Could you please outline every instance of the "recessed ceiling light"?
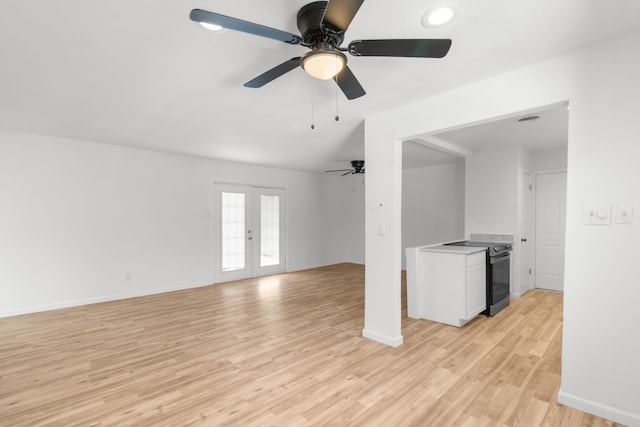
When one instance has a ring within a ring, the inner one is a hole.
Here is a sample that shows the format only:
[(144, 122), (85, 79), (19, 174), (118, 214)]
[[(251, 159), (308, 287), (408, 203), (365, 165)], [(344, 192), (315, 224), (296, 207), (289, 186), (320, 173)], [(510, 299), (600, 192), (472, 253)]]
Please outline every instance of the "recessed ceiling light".
[(225, 29), (220, 25), (214, 24), (206, 22), (199, 22), (200, 25), (206, 29), (211, 31), (220, 32)]
[(421, 21), (423, 26), (431, 28), (441, 26), (449, 22), (454, 18), (455, 14), (455, 9), (451, 6), (441, 6), (428, 10), (423, 16)]

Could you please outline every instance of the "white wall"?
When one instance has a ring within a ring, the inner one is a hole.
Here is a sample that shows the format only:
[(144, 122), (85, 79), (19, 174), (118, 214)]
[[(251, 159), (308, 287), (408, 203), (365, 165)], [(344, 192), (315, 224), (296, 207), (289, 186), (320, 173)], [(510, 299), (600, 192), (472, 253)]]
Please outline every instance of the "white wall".
[(472, 233), (489, 234), (515, 234), (516, 230), (517, 210), (517, 195), (518, 187), (517, 183), (520, 149), (515, 146), (482, 150), (476, 153), (466, 160), (466, 169), (465, 184), (466, 188), (465, 201), (465, 232), (467, 236)]
[[(402, 248), (464, 238), (464, 162), (403, 170), (402, 216), (403, 220)], [(353, 175), (349, 176), (332, 176), (330, 185), (332, 192), (343, 199), (335, 201), (342, 206), (329, 215), (333, 218), (329, 222), (338, 225), (328, 232), (339, 233), (336, 239), (342, 239), (343, 261), (361, 264), (365, 263), (365, 185), (366, 175)], [(402, 268), (405, 268), (404, 248), (402, 254)]]
[(562, 149), (544, 150), (531, 152), (530, 158), (531, 160), (530, 166), (532, 171), (557, 170), (567, 168), (567, 160), (568, 152), (567, 148), (560, 148)]
[[(399, 211), (401, 190), (399, 141), (422, 134), (508, 116), (570, 101), (571, 109), (569, 124), (567, 222), (565, 277), (561, 402), (633, 426), (640, 426), (640, 363), (640, 340), (636, 339), (640, 316), (637, 306), (640, 296), (640, 270), (636, 267), (637, 243), (640, 239), (640, 220), (636, 217), (632, 225), (589, 226), (582, 224), (582, 206), (588, 202), (625, 203), (640, 207), (640, 170), (637, 166), (640, 150), (637, 137), (640, 133), (640, 122), (636, 119), (640, 94), (640, 55), (635, 53), (640, 42), (640, 30), (625, 36), (466, 86), (368, 119), (365, 123), (365, 150), (367, 162), (366, 222), (366, 275), (365, 336), (392, 345), (402, 343), (399, 294), (399, 258), (401, 225)], [(377, 236), (377, 223), (386, 223), (386, 237)]]
[(406, 270), (406, 257), (404, 253), (404, 248), (455, 240), (464, 238), (465, 186), (465, 162), (460, 162), (428, 167), (415, 168), (402, 170), (402, 268)]
[(353, 175), (345, 177), (341, 177), (341, 184), (344, 196), (344, 204), (345, 210), (343, 220), (344, 231), (342, 237), (343, 245), (346, 250), (345, 261), (360, 264), (364, 264), (365, 260), (365, 249), (364, 245), (365, 235), (365, 191), (366, 175)]
[(335, 210), (342, 205), (324, 175), (266, 168), (16, 132), (0, 131), (0, 317), (9, 315), (210, 284), (213, 279), (211, 200), (213, 181), (220, 181), (286, 188), (288, 225), (287, 234), (287, 270), (291, 271), (344, 261), (342, 241), (343, 226)]
[(640, 145), (638, 141), (640, 123), (638, 119), (640, 92), (640, 56), (637, 52), (640, 41), (640, 31), (577, 53), (574, 58), (576, 91), (572, 99), (569, 123), (567, 214), (562, 380), (560, 395), (561, 402), (613, 417), (628, 425), (640, 426), (640, 340), (636, 339), (640, 322), (638, 306), (640, 295), (637, 243), (640, 239), (640, 219), (636, 216), (632, 225), (613, 224), (609, 226), (594, 227), (582, 223), (582, 205), (602, 202), (611, 204), (626, 203), (634, 205), (636, 212), (640, 209)]

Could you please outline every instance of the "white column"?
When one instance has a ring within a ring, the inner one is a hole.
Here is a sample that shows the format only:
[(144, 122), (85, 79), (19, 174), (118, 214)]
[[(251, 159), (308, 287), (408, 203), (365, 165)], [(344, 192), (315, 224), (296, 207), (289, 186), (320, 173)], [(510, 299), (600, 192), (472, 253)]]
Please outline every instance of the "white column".
[(362, 336), (395, 347), (401, 345), (403, 341), (401, 330), (401, 193), (402, 167), (402, 142), (393, 138), (388, 129), (381, 125), (365, 122), (366, 199), (365, 232), (365, 262), (366, 266), (365, 281), (365, 323)]

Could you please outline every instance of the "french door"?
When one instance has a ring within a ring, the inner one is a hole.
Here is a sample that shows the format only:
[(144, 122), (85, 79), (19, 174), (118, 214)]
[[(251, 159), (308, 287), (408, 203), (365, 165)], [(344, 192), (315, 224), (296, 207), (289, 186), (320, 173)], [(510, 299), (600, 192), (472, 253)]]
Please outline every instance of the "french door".
[(243, 185), (223, 184), (214, 184), (214, 190), (215, 258), (216, 256), (214, 282), (222, 282), (285, 272), (285, 193), (283, 189), (256, 187)]

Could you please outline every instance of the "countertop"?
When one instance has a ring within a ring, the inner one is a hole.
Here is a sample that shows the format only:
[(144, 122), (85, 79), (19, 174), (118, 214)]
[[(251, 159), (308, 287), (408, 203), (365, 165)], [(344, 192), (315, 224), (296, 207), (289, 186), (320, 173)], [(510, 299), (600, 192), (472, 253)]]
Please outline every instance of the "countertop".
[(487, 248), (481, 247), (457, 246), (452, 246), (446, 245), (438, 244), (436, 245), (420, 247), (419, 252), (428, 252), (449, 253), (462, 254), (467, 255), (475, 253), (482, 252), (487, 250)]

